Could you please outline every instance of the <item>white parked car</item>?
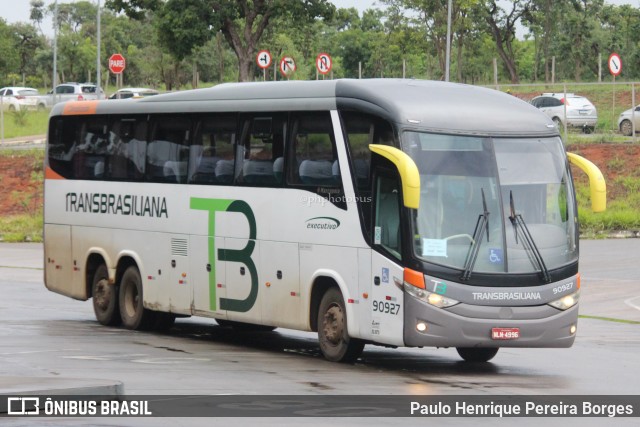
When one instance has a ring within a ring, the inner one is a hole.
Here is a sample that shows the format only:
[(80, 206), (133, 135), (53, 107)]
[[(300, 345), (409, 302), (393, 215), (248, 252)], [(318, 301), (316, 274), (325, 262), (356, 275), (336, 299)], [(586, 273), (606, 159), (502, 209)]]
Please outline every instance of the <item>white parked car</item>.
[[(565, 120), (568, 127), (579, 127), (586, 133), (593, 131), (597, 123), (597, 109), (586, 97), (573, 94), (574, 93), (567, 93), (565, 98), (565, 93), (544, 93), (540, 96), (536, 97), (531, 100), (531, 104), (538, 108), (552, 119), (558, 127), (564, 126)], [(566, 107), (566, 118), (565, 115), (565, 105)]]
[(142, 98), (159, 94), (157, 90), (146, 88), (121, 88), (108, 98), (111, 99), (135, 99)]
[(627, 136), (631, 136), (633, 132), (633, 128), (632, 119), (635, 124), (635, 131), (637, 134), (640, 130), (640, 106), (635, 107), (635, 113), (631, 108), (621, 113), (618, 119), (618, 128), (623, 135)]
[(4, 110), (15, 111), (25, 109), (34, 109), (38, 108), (39, 94), (36, 89), (27, 87), (6, 87), (1, 89), (0, 90), (0, 97), (2, 97), (2, 105)]

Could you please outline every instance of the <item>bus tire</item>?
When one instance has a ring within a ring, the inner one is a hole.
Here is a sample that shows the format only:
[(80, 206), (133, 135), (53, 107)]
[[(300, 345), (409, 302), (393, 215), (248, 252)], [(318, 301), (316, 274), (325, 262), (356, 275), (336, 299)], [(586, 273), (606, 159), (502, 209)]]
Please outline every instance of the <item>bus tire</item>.
[(328, 361), (350, 363), (357, 359), (362, 353), (364, 346), (364, 342), (360, 340), (349, 337), (347, 326), (346, 310), (343, 297), (339, 289), (334, 286), (325, 292), (320, 303), (318, 313), (318, 335), (321, 352)]
[(114, 284), (109, 284), (108, 269), (103, 263), (97, 269), (93, 277), (92, 286), (92, 299), (95, 316), (99, 323), (106, 326), (112, 326), (120, 324), (121, 320), (118, 299), (118, 287)]
[(122, 322), (127, 329), (136, 330), (149, 330), (153, 328), (156, 318), (156, 313), (143, 307), (143, 293), (141, 277), (137, 267), (133, 266), (129, 266), (125, 271), (121, 280), (119, 292), (119, 305)]
[(487, 362), (493, 358), (498, 352), (499, 348), (491, 348), (461, 347), (456, 348), (459, 355), (467, 362)]

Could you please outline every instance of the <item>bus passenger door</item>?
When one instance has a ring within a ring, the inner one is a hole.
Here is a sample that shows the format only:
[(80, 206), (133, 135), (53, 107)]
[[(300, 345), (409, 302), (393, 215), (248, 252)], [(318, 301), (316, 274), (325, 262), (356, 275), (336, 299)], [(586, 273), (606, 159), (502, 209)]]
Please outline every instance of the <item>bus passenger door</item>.
[(262, 306), (262, 314), (263, 322), (268, 325), (296, 328), (301, 328), (301, 310), (299, 272), (298, 243), (290, 243), (267, 241), (260, 241), (260, 268), (259, 272), (260, 282), (259, 292)]
[(371, 312), (371, 338), (382, 343), (397, 345), (404, 345), (403, 334), (403, 293), (402, 286), (404, 269), (400, 264), (402, 247), (401, 243), (400, 202), (400, 183), (396, 174), (378, 173), (375, 179), (374, 194), (374, 233), (373, 237), (374, 249), (372, 253), (372, 283), (369, 301)]
[(226, 319), (226, 311), (220, 309), (220, 299), (226, 296), (224, 285), (226, 283), (225, 276), (225, 262), (218, 260), (216, 253), (218, 248), (224, 248), (224, 237), (191, 236), (190, 266), (193, 294), (193, 298), (192, 313), (223, 319)]

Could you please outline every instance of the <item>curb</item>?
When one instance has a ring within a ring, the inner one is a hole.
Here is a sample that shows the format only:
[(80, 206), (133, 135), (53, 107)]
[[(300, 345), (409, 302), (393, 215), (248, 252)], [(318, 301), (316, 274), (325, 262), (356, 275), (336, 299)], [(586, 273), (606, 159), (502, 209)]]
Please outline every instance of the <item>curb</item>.
[(72, 378), (30, 377), (16, 377), (2, 376), (0, 379), (0, 394), (7, 395), (95, 395), (118, 396), (124, 395), (124, 383), (112, 380)]
[(32, 136), (27, 136), (4, 139), (4, 141), (0, 141), (0, 148), (8, 148), (15, 145), (30, 145), (32, 144), (37, 145), (41, 145), (45, 144), (46, 140), (46, 135), (34, 135)]

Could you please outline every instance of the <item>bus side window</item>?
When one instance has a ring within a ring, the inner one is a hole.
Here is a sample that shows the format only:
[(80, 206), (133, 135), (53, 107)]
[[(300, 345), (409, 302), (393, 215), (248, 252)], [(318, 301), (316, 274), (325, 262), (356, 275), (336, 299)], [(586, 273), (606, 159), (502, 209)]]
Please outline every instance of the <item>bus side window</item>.
[(367, 233), (371, 235), (370, 225), (371, 221), (371, 202), (372, 198), (371, 185), (371, 152), (369, 148), (370, 144), (388, 145), (398, 147), (398, 143), (390, 123), (384, 119), (368, 114), (349, 111), (341, 111), (341, 117), (349, 148), (355, 184), (355, 190)]
[(109, 149), (108, 170), (106, 173), (108, 179), (117, 180), (123, 180), (140, 181), (144, 179), (147, 138), (147, 121), (145, 116), (120, 117), (115, 118), (112, 123), (109, 136)]
[(250, 115), (244, 116), (241, 120), (242, 132), (240, 144), (237, 146), (235, 160), (235, 173), (236, 183), (254, 186), (282, 186), (282, 174), (276, 169), (282, 166), (281, 158), (283, 157), (287, 123), (286, 114), (282, 113), (266, 113), (268, 114)]
[(188, 117), (181, 115), (173, 116), (157, 116), (152, 125), (152, 134), (147, 147), (146, 158), (146, 179), (155, 182), (186, 183), (189, 152), (189, 143), (191, 122)]
[(234, 149), (237, 115), (220, 115), (202, 117), (195, 126), (194, 138), (189, 150), (189, 183), (202, 184), (228, 184), (233, 183)]
[(83, 119), (83, 123), (80, 126), (80, 143), (77, 147), (73, 156), (74, 172), (75, 179), (101, 179), (104, 177), (105, 163), (108, 143), (107, 126), (107, 121), (106, 117), (96, 116), (88, 116)]
[(380, 230), (381, 240), (379, 244), (397, 258), (401, 259), (400, 205), (400, 198), (399, 181), (397, 177), (391, 177), (384, 175), (378, 175), (376, 181), (375, 227)]
[(48, 163), (51, 168), (58, 174), (65, 178), (70, 179), (74, 178), (74, 170), (72, 160), (77, 147), (80, 144), (79, 139), (79, 116), (71, 116), (67, 117), (57, 117), (52, 119), (49, 132)]
[(297, 185), (335, 188), (341, 186), (341, 180), (338, 160), (333, 137), (333, 130), (330, 117), (327, 112), (301, 113), (293, 119), (292, 141), (293, 147), (290, 164), (289, 183)]

